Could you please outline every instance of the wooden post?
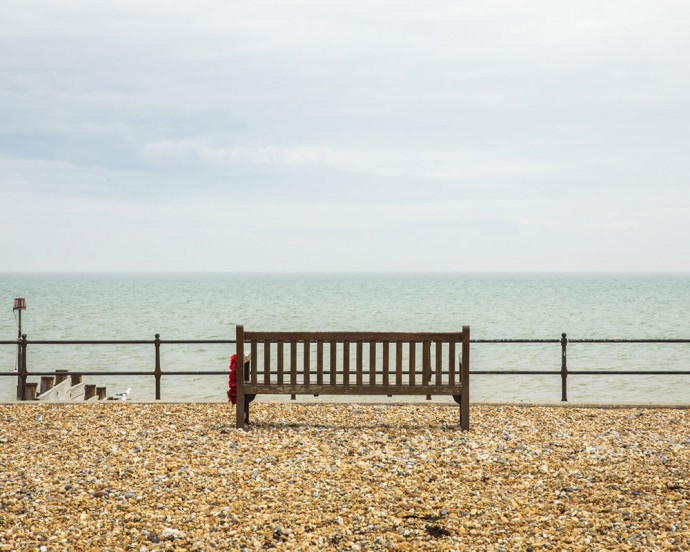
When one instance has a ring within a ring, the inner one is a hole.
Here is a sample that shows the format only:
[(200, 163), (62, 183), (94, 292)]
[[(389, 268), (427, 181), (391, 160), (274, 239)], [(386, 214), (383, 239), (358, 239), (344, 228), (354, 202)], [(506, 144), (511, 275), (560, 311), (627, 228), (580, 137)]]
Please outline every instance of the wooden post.
[(68, 374), (68, 370), (62, 369), (58, 369), (60, 370), (56, 370), (55, 383), (56, 386), (66, 380), (69, 376)]
[(461, 380), (462, 390), (461, 388), (460, 421), (461, 429), (467, 431), (470, 427), (469, 417), (470, 411), (469, 405), (470, 403), (470, 380), (469, 376), (470, 372), (470, 326), (463, 326), (462, 335), (462, 363), (460, 376)]
[(71, 383), (72, 387), (73, 387), (82, 383), (82, 375), (80, 374), (71, 374)]
[(24, 389), (24, 400), (37, 400), (37, 391), (38, 383), (26, 383)]
[(46, 392), (53, 388), (54, 384), (54, 377), (48, 376), (42, 376), (41, 379), (39, 395), (43, 395)]
[(102, 400), (106, 398), (107, 391), (107, 387), (96, 387), (96, 393), (98, 397), (98, 400)]
[(567, 378), (568, 374), (567, 363), (567, 355), (566, 351), (568, 342), (566, 333), (562, 333), (561, 342), (562, 352), (561, 375), (562, 391), (562, 395), (561, 402), (568, 402), (567, 395)]
[(236, 412), (236, 428), (244, 429), (244, 408), (245, 404), (244, 381), (244, 329), (242, 325), (236, 325), (236, 389), (237, 393)]
[(92, 384), (86, 384), (84, 387), (85, 392), (84, 397), (85, 400), (91, 399), (92, 397), (96, 396), (96, 385)]
[(160, 351), (160, 334), (156, 333), (154, 342), (155, 350), (155, 366), (154, 370), (155, 384), (155, 400), (160, 400), (161, 396), (160, 384), (161, 382), (161, 374)]

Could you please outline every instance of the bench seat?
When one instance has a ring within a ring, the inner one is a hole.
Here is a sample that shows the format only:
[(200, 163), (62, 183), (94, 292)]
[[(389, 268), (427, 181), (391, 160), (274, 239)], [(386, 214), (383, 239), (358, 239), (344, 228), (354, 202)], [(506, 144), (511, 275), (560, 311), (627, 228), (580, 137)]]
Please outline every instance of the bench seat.
[(362, 395), (398, 396), (403, 395), (451, 395), (460, 406), (460, 425), (463, 430), (469, 429), (470, 328), (466, 326), (459, 332), (277, 332), (245, 331), (242, 325), (236, 327), (237, 358), (245, 358), (243, 377), (237, 377), (237, 396), (236, 427), (244, 428), (249, 419), (249, 404), (257, 394)]

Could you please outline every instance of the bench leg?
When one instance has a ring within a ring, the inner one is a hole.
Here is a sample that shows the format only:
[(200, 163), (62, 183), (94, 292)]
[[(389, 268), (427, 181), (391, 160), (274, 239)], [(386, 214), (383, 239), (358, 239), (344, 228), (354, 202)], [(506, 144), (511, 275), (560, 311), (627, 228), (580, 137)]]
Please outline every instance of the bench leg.
[(245, 429), (244, 424), (246, 400), (245, 402), (244, 390), (237, 389), (237, 402), (235, 405), (235, 427), (238, 429)]
[(464, 429), (463, 425), (462, 406), (462, 395), (453, 395), (453, 400), (460, 405), (460, 427)]
[(463, 401), (461, 395), (453, 395), (453, 399), (460, 405), (460, 423), (461, 429), (465, 431), (469, 430), (469, 400)]
[(250, 421), (249, 417), (250, 403), (255, 399), (256, 395), (257, 394), (246, 394), (244, 400), (244, 423), (249, 425)]

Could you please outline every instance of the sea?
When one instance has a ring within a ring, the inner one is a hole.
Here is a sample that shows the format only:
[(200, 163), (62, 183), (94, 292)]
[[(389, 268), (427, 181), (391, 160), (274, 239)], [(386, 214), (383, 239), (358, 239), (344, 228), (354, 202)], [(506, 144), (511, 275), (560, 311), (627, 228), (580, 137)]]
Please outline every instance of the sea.
[[(233, 340), (237, 323), (249, 330), (456, 331), (469, 324), (472, 340), (535, 339), (559, 340), (563, 332), (570, 339), (690, 339), (690, 273), (146, 273), (0, 273), (0, 341), (17, 340), (19, 319), (13, 308), (14, 297), (25, 297), (27, 307), (20, 320), (29, 340), (153, 340), (156, 333), (163, 340)], [(471, 346), (471, 369), (478, 371), (530, 370), (555, 372), (544, 375), (471, 374), (471, 402), (555, 403), (561, 400), (561, 343), (475, 343)], [(161, 351), (162, 371), (220, 371), (219, 375), (192, 376), (164, 375), (161, 387), (162, 401), (227, 402), (227, 371), (234, 344), (162, 344)], [(690, 404), (690, 375), (569, 375), (568, 400), (574, 403), (662, 404)], [(638, 343), (568, 343), (568, 369), (585, 371), (626, 370), (690, 371), (690, 343), (660, 344)], [(28, 371), (78, 370), (93, 371), (153, 371), (154, 345), (53, 345), (29, 344), (27, 351)], [(156, 398), (153, 376), (85, 376), (84, 382), (106, 387), (110, 396), (130, 388), (129, 400), (146, 402)], [(0, 344), (0, 391), (0, 403), (16, 400), (16, 344)], [(335, 399), (356, 402), (368, 400), (360, 396)], [(296, 400), (331, 401), (331, 397), (300, 398)]]

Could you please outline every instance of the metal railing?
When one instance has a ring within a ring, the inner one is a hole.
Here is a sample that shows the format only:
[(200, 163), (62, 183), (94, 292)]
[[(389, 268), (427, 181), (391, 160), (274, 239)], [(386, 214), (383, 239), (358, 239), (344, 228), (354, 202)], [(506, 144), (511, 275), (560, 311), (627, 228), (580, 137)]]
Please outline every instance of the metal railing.
[(0, 376), (14, 376), (18, 378), (17, 389), (17, 400), (25, 400), (27, 380), (29, 376), (61, 376), (65, 371), (41, 371), (29, 372), (27, 368), (27, 345), (154, 345), (154, 371), (97, 371), (69, 370), (70, 375), (81, 376), (153, 376), (155, 380), (155, 400), (161, 400), (161, 380), (164, 375), (227, 375), (229, 371), (207, 370), (187, 370), (163, 371), (161, 366), (160, 349), (162, 344), (235, 344), (236, 340), (160, 340), (160, 334), (155, 334), (154, 340), (28, 340), (27, 335), (23, 334), (21, 339), (13, 341), (0, 341), (0, 345), (7, 345), (11, 344), (17, 346), (17, 373), (0, 372)]
[[(0, 345), (13, 345), (17, 347), (17, 372), (0, 372), (0, 376), (17, 377), (17, 400), (24, 400), (28, 376), (58, 376), (65, 372), (60, 370), (29, 372), (27, 366), (27, 347), (37, 345), (154, 345), (154, 370), (134, 371), (100, 371), (70, 370), (70, 375), (83, 376), (153, 376), (155, 381), (155, 400), (161, 400), (161, 380), (163, 376), (228, 375), (228, 370), (184, 370), (162, 371), (160, 353), (161, 345), (235, 344), (236, 340), (161, 340), (158, 333), (153, 340), (28, 340), (25, 333), (19, 339), (8, 341), (0, 341)], [(570, 375), (598, 376), (603, 375), (690, 375), (690, 370), (569, 370), (567, 363), (567, 347), (569, 343), (592, 344), (690, 344), (690, 339), (568, 339), (566, 333), (562, 333), (560, 339), (471, 339), (472, 344), (561, 344), (561, 357), (560, 370), (471, 370), (471, 375), (559, 375), (561, 379), (561, 401), (567, 402), (567, 380)]]
[(471, 340), (471, 343), (515, 344), (560, 343), (561, 347), (561, 366), (559, 371), (551, 370), (472, 370), (470, 374), (513, 375), (561, 375), (561, 402), (567, 402), (567, 379), (569, 375), (585, 375), (590, 376), (609, 375), (690, 375), (690, 370), (569, 370), (567, 363), (567, 347), (569, 343), (596, 344), (690, 344), (690, 339), (568, 339), (566, 333), (562, 333), (560, 339), (483, 339)]

